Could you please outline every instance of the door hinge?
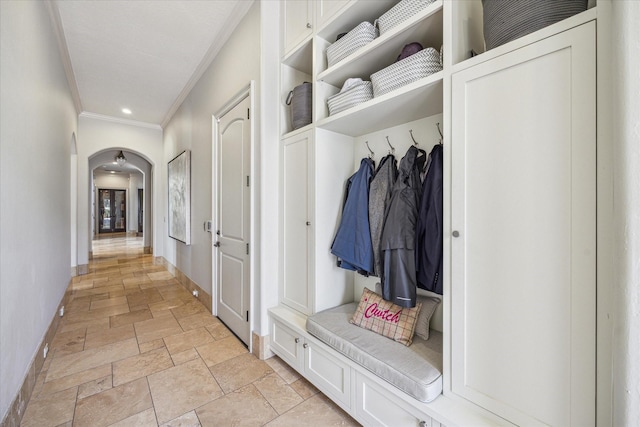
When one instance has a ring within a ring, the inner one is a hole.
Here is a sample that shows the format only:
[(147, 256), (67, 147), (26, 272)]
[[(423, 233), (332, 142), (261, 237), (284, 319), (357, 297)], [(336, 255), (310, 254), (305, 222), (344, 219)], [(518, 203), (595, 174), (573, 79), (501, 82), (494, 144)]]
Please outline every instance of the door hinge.
[(249, 243), (247, 243), (246, 246), (246, 254), (249, 255)]
[(250, 117), (250, 110), (248, 107), (247, 112), (247, 118), (249, 121)]
[(246, 186), (249, 187), (250, 185), (250, 178), (247, 174), (246, 179)]
[(246, 314), (246, 320), (248, 323), (249, 319), (249, 312), (247, 309)]

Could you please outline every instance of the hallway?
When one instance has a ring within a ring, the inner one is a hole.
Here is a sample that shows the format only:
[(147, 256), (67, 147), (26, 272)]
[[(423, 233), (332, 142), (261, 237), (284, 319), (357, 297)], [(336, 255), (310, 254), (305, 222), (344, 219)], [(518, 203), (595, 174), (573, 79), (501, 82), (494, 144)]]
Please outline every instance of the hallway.
[(274, 426), (323, 425), (359, 425), (304, 379), (276, 357), (263, 361), (258, 359), (215, 317), (198, 301), (194, 299), (162, 265), (157, 265), (152, 256), (143, 254), (142, 237), (108, 237), (93, 240), (94, 257), (89, 266), (89, 274), (72, 278), (72, 298), (60, 323), (22, 421), (21, 426), (198, 426), (265, 425)]

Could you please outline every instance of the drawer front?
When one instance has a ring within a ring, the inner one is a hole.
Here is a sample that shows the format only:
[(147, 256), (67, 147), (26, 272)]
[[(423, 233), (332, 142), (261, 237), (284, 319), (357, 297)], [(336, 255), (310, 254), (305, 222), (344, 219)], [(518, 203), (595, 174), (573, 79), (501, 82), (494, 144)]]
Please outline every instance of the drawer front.
[(271, 350), (287, 363), (297, 370), (302, 369), (302, 339), (291, 329), (277, 321), (272, 321), (271, 336)]
[(308, 339), (305, 345), (305, 376), (319, 389), (328, 396), (334, 400), (339, 401), (345, 409), (351, 408), (351, 368), (346, 364), (322, 348), (322, 345), (312, 340)]
[(402, 426), (413, 427), (432, 427), (432, 419), (426, 416), (419, 418), (401, 406), (390, 393), (358, 372), (356, 375), (356, 398), (355, 407), (356, 418), (365, 425), (378, 426), (387, 426), (398, 427)]

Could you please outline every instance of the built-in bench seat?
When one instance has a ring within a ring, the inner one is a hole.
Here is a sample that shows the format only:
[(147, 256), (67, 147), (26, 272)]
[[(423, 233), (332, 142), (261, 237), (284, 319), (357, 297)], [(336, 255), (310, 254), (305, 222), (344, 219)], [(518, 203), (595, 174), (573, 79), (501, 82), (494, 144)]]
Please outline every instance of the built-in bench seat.
[(315, 314), (307, 319), (306, 326), (308, 332), (340, 353), (419, 401), (429, 403), (442, 393), (442, 333), (431, 329), (427, 341), (415, 335), (412, 344), (408, 347), (371, 331), (363, 329), (349, 322), (357, 308), (357, 303), (350, 303)]

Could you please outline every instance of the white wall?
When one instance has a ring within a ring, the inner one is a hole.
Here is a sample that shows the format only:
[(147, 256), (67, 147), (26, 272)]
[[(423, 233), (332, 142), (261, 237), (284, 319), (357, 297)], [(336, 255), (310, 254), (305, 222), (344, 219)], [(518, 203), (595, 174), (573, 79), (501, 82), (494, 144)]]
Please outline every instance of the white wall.
[(4, 1), (0, 1), (0, 86), (2, 90), (0, 105), (0, 386), (0, 419), (5, 416), (10, 404), (17, 394), (70, 280), (70, 195), (71, 139), (77, 128), (77, 115), (45, 3), (38, 1)]
[(640, 417), (640, 77), (640, 31), (637, 26), (640, 21), (640, 1), (612, 1), (612, 38), (613, 140), (614, 170), (613, 174), (614, 202), (614, 297), (613, 376), (613, 426), (636, 426)]
[[(212, 253), (211, 234), (203, 230), (203, 223), (212, 218), (212, 115), (222, 108), (234, 95), (248, 86), (251, 80), (260, 81), (260, 2), (255, 2), (198, 82), (168, 123), (164, 130), (164, 164), (186, 149), (191, 150), (191, 246), (170, 238), (165, 239), (164, 257), (212, 296)], [(166, 211), (167, 178), (165, 169), (163, 169), (162, 189), (163, 205)], [(166, 223), (162, 232), (168, 236)]]
[[(163, 160), (162, 147), (162, 130), (157, 126), (147, 126), (133, 122), (116, 121), (108, 120), (82, 113), (78, 120), (78, 136), (77, 140), (78, 154), (78, 265), (88, 264), (88, 255), (91, 248), (91, 197), (90, 193), (91, 177), (90, 157), (92, 162), (96, 161), (96, 154), (108, 149), (122, 149), (135, 152), (151, 164), (153, 169), (151, 187), (151, 191), (162, 188), (160, 181), (164, 173), (166, 179), (166, 164)], [(152, 198), (153, 206), (153, 223), (152, 230), (145, 229), (145, 243), (146, 233), (151, 232), (154, 251), (154, 256), (162, 256), (163, 240), (165, 231), (162, 223), (166, 215), (166, 197), (155, 191)], [(139, 169), (144, 165), (136, 165)]]
[(143, 175), (140, 173), (131, 173), (129, 176), (128, 212), (127, 225), (129, 231), (138, 231), (138, 212), (139, 208), (138, 193), (138, 189), (144, 189)]
[(122, 189), (129, 190), (129, 175), (120, 173), (121, 174), (115, 174), (95, 173), (94, 183), (95, 187), (99, 188), (110, 189)]

